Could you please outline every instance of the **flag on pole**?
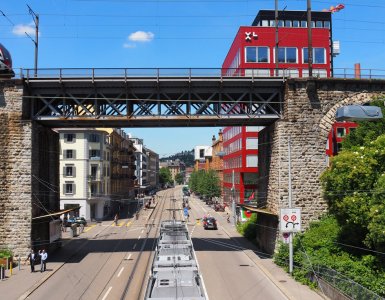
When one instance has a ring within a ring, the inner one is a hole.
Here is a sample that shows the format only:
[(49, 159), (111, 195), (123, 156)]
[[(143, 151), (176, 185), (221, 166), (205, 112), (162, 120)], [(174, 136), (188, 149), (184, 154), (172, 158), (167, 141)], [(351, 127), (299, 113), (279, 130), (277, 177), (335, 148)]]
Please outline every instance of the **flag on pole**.
[(255, 192), (253, 192), (248, 199), (249, 200), (253, 200), (254, 198)]

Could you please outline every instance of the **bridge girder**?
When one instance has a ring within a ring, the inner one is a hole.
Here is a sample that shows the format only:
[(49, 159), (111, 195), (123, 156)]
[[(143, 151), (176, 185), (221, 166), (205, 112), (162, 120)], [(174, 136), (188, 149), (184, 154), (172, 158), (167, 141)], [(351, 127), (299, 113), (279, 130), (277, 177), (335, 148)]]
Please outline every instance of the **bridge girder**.
[(30, 113), (30, 118), (47, 126), (54, 127), (164, 127), (204, 126), (268, 125), (281, 117), (283, 106), (283, 81), (275, 79), (263, 80), (257, 80), (245, 77), (241, 78), (203, 78), (180, 77), (174, 78), (69, 78), (39, 78), (25, 79), (26, 91), (24, 96)]

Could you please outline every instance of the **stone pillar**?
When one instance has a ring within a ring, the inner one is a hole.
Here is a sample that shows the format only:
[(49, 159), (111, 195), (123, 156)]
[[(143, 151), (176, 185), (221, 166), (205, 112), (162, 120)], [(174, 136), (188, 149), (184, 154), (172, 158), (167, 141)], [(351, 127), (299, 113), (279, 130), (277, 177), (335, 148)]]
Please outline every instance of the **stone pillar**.
[(23, 120), (22, 113), (22, 106), (23, 86), (21, 82), (12, 80), (0, 81), (0, 221), (0, 248), (8, 248), (12, 250), (15, 255), (25, 256), (30, 246), (31, 226), (31, 164), (32, 142), (32, 126), (30, 120)]

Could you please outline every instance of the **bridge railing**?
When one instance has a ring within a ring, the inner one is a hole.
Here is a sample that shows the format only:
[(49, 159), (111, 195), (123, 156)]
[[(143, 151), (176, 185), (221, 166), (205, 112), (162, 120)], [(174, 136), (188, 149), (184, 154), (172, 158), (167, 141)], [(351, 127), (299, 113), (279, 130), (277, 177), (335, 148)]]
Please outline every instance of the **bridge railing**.
[[(81, 78), (162, 78), (176, 78), (180, 77), (187, 78), (249, 78), (255, 79), (272, 78), (282, 79), (299, 77), (298, 69), (291, 68), (283, 69), (279, 69), (278, 72), (258, 69), (226, 69), (226, 73), (223, 68), (42, 68), (37, 70), (36, 76), (34, 69), (20, 69), (20, 72), (15, 72), (17, 77), (25, 79), (48, 78), (56, 79)], [(385, 70), (379, 69), (361, 69), (358, 77), (354, 68), (333, 68), (333, 78), (355, 79), (385, 79)], [(313, 77), (326, 77), (326, 75), (318, 73), (314, 68)]]

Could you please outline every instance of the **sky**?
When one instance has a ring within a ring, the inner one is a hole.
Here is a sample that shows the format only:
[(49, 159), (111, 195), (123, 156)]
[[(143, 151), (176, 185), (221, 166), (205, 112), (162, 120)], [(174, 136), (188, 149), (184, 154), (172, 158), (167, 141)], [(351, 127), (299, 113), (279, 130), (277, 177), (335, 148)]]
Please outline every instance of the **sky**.
[[(34, 67), (34, 52), (35, 28), (34, 19), (27, 5), (39, 16), (39, 49), (38, 68), (220, 68), (239, 27), (250, 25), (260, 9), (274, 9), (274, 0), (43, 0), (26, 0), (0, 1), (0, 42), (11, 52), (15, 71)], [(333, 40), (340, 40), (341, 53), (334, 61), (334, 68), (353, 68), (355, 63), (360, 63), (362, 69), (381, 69), (383, 75), (385, 71), (385, 0), (346, 0), (341, 2), (334, 0), (311, 0), (312, 11), (320, 11), (341, 3), (345, 4), (345, 9), (333, 14)], [(144, 139), (144, 144), (162, 157), (186, 150), (190, 150), (197, 145), (211, 145), (212, 135), (217, 135), (219, 128), (190, 128), (163, 128), (143, 129), (137, 128), (126, 130), (135, 136)], [(278, 0), (279, 10), (306, 10), (306, 0)]]

